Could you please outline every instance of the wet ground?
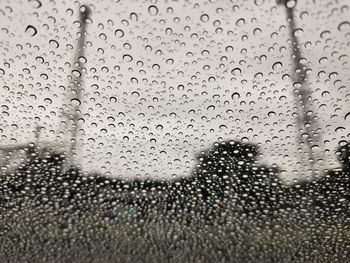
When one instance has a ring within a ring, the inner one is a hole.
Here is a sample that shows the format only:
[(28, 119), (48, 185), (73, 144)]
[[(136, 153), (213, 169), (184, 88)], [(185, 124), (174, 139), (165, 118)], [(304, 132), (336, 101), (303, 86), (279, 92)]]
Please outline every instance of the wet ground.
[(29, 200), (22, 200), (10, 206), (1, 208), (0, 225), (0, 262), (7, 262), (192, 262), (350, 262), (350, 219), (341, 214), (325, 216), (312, 212), (291, 211), (278, 213), (274, 216), (250, 216), (234, 213), (229, 208), (223, 216), (211, 222), (195, 220), (184, 222), (172, 222), (162, 215), (151, 214), (146, 220), (107, 215), (98, 205), (93, 205), (78, 213), (72, 208), (44, 204), (34, 204)]

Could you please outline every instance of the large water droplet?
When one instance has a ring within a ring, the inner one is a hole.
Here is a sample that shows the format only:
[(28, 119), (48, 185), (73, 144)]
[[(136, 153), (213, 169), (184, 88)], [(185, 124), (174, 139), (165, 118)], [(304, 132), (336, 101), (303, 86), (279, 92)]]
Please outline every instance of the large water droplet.
[(115, 31), (115, 35), (119, 38), (122, 38), (124, 35), (124, 31), (120, 29), (116, 29)]
[(200, 20), (205, 23), (209, 21), (209, 15), (207, 14), (203, 14), (200, 16)]
[(34, 26), (30, 25), (29, 24), (25, 30), (26, 33), (32, 37), (36, 35), (37, 34), (37, 30)]
[(157, 6), (153, 5), (152, 5), (148, 7), (148, 13), (152, 16), (153, 16), (157, 15), (159, 11)]
[(341, 31), (349, 31), (350, 27), (350, 22), (348, 21), (345, 21), (341, 22), (338, 26), (338, 30)]
[(54, 41), (53, 39), (49, 41), (50, 46), (56, 49), (59, 47), (59, 43), (55, 40)]

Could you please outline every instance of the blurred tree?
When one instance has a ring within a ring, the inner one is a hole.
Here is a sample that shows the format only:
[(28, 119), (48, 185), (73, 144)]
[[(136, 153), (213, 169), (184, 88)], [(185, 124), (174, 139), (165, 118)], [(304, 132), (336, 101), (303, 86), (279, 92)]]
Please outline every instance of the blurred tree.
[(259, 165), (257, 161), (259, 153), (259, 147), (254, 144), (237, 141), (224, 141), (219, 143), (215, 143), (212, 148), (206, 150), (197, 155), (197, 163), (195, 168), (191, 177), (178, 180), (173, 183), (173, 198), (178, 198), (177, 203), (177, 212), (182, 211), (187, 214), (199, 215), (208, 220), (212, 220), (225, 212), (225, 207), (229, 204), (234, 204), (235, 209), (247, 213), (267, 213), (271, 211), (289, 206), (288, 201), (287, 187), (284, 186), (278, 178), (279, 170), (276, 166), (270, 167)]
[(297, 192), (300, 198), (306, 200), (316, 212), (325, 216), (334, 215), (338, 213), (349, 213), (350, 201), (350, 143), (345, 143), (344, 145), (337, 148), (336, 154), (341, 165), (341, 167), (329, 171), (322, 177), (316, 180), (302, 182), (294, 186), (295, 192)]
[(350, 142), (348, 142), (342, 146), (338, 147), (336, 154), (338, 155), (338, 159), (342, 166), (343, 167), (341, 167), (343, 171), (349, 171), (350, 169)]
[(324, 210), (328, 211), (341, 212), (350, 212), (349, 204), (350, 198), (350, 144), (349, 142), (337, 148), (336, 154), (341, 165), (341, 167), (333, 170), (329, 172), (322, 178), (316, 182), (317, 186), (316, 187), (318, 195), (318, 202), (322, 206)]

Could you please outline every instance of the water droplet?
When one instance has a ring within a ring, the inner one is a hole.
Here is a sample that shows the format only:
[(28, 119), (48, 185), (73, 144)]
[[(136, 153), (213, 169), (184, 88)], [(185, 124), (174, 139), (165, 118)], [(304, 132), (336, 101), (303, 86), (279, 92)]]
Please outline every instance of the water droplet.
[(59, 47), (59, 43), (55, 40), (54, 41), (53, 39), (49, 41), (50, 46), (56, 49)]
[(253, 31), (253, 34), (257, 36), (258, 35), (263, 31), (259, 28), (255, 28)]
[(36, 8), (40, 8), (42, 5), (42, 3), (38, 0), (29, 0), (29, 2), (31, 2), (33, 7)]
[(45, 80), (48, 80), (48, 75), (44, 73), (43, 73), (39, 75), (41, 76), (40, 77)]
[(41, 64), (45, 63), (44, 62), (44, 58), (39, 56), (37, 58), (36, 56), (36, 61)]
[(309, 16), (309, 13), (306, 11), (304, 11), (300, 13), (299, 17), (302, 19), (303, 19)]
[(39, 105), (38, 108), (40, 110), (43, 112), (47, 111), (46, 110), (46, 109), (43, 105)]
[(87, 61), (86, 57), (82, 56), (81, 55), (78, 59), (80, 63), (84, 64), (88, 62)]
[(236, 26), (240, 27), (244, 25), (245, 23), (245, 19), (243, 18), (241, 18), (236, 21)]
[(231, 46), (226, 46), (225, 51), (228, 53), (233, 51), (235, 49)]
[(174, 63), (174, 60), (170, 58), (171, 59), (167, 59), (166, 62), (166, 64), (171, 65)]
[(297, 28), (293, 30), (293, 35), (296, 37), (301, 37), (304, 31), (302, 28)]
[(254, 77), (254, 78), (259, 79), (263, 77), (263, 73), (261, 72), (259, 72), (255, 74)]
[(269, 111), (271, 112), (268, 112), (268, 116), (271, 117), (277, 116), (275, 115), (277, 114), (273, 111)]
[(232, 92), (231, 98), (234, 99), (239, 99), (240, 98), (240, 94), (238, 92), (234, 92), (233, 94)]
[(131, 62), (133, 59), (134, 58), (130, 55), (128, 54), (124, 54), (126, 55), (123, 55), (123, 60), (127, 62)]
[(231, 74), (236, 75), (242, 74), (241, 73), (241, 69), (239, 68), (235, 68), (231, 70)]
[(52, 104), (52, 100), (50, 98), (46, 98), (45, 97), (44, 102), (48, 104)]
[(344, 119), (346, 120), (350, 120), (350, 112), (349, 112), (345, 115)]
[(276, 70), (282, 68), (282, 63), (280, 62), (275, 62), (272, 67), (273, 70)]
[(135, 97), (140, 97), (140, 93), (136, 91), (134, 91), (130, 94)]
[(37, 30), (34, 26), (30, 25), (29, 24), (25, 30), (25, 33), (29, 34), (31, 37), (35, 36), (37, 34)]
[(286, 7), (291, 9), (296, 7), (297, 1), (295, 0), (286, 0), (285, 3), (285, 5)]
[(336, 132), (341, 132), (346, 130), (345, 127), (340, 126), (336, 128), (335, 131)]
[(348, 21), (345, 21), (341, 22), (338, 26), (338, 30), (341, 31), (349, 31), (350, 26), (350, 22)]
[(327, 57), (323, 57), (319, 59), (319, 63), (322, 64), (326, 64), (328, 62), (328, 58)]
[(70, 100), (72, 101), (71, 102), (73, 106), (80, 106), (81, 105), (81, 101), (79, 99), (75, 98), (74, 98)]
[(322, 31), (320, 35), (321, 38), (325, 38), (330, 36), (331, 34), (331, 32), (327, 30), (323, 31)]
[(171, 28), (167, 28), (166, 27), (165, 32), (167, 35), (172, 35), (173, 34), (173, 30)]
[(260, 6), (264, 4), (265, 0), (254, 0), (254, 4), (257, 6)]
[(207, 14), (203, 14), (200, 16), (200, 20), (205, 23), (209, 21), (209, 15)]
[(321, 95), (322, 97), (326, 97), (330, 96), (330, 92), (328, 91), (323, 91)]
[(114, 103), (118, 102), (117, 101), (117, 98), (115, 96), (111, 96), (113, 97), (110, 97), (110, 101)]
[(72, 70), (72, 72), (73, 76), (77, 77), (81, 77), (81, 72), (78, 70)]
[(107, 37), (104, 33), (100, 33), (99, 36), (100, 39), (105, 41), (106, 39), (107, 41)]
[(152, 67), (152, 69), (157, 71), (160, 70), (160, 66), (157, 64), (153, 64)]
[(132, 21), (136, 21), (137, 23), (138, 19), (138, 15), (136, 13), (132, 12), (131, 14), (130, 12), (130, 20)]
[(148, 13), (152, 16), (153, 16), (157, 15), (159, 11), (157, 6), (153, 5), (152, 5), (148, 7)]
[(209, 105), (207, 108), (207, 110), (215, 110), (215, 106), (213, 105)]
[(116, 29), (115, 31), (115, 35), (119, 38), (122, 38), (124, 35), (124, 31), (120, 29)]

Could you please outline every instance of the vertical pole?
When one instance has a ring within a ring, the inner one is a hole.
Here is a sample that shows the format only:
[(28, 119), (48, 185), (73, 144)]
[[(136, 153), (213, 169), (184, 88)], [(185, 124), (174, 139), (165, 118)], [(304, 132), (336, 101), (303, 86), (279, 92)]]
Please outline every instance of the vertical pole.
[[(311, 103), (312, 103), (312, 96), (310, 88), (308, 86), (305, 66), (302, 61), (303, 60), (300, 49), (299, 41), (295, 33), (297, 28), (296, 26), (294, 14), (294, 8), (296, 4), (296, 0), (283, 0), (278, 2), (280, 4), (284, 4), (286, 9), (289, 33), (292, 43), (293, 75), (292, 73), (293, 86), (295, 89), (295, 93), (293, 92), (298, 113), (296, 122), (297, 124), (297, 143), (303, 145), (306, 149), (302, 152), (307, 154), (307, 159), (301, 156), (300, 160), (300, 164), (302, 167), (301, 171), (304, 171), (303, 167), (308, 167), (311, 172), (311, 177), (315, 177), (316, 173), (315, 166), (317, 161), (317, 157), (314, 152), (314, 147), (320, 147), (320, 137), (317, 130), (318, 128), (318, 123), (315, 117)], [(294, 6), (288, 6), (288, 3), (294, 2)]]
[(79, 58), (84, 57), (85, 51), (84, 53), (84, 48), (86, 36), (87, 20), (90, 16), (91, 12), (88, 6), (81, 6), (79, 15), (80, 19), (80, 34), (77, 46), (77, 52), (75, 57), (74, 62), (72, 74), (72, 91), (73, 95), (72, 98), (71, 103), (73, 107), (72, 122), (73, 122), (71, 130), (72, 131), (72, 135), (70, 149), (70, 157), (74, 166), (75, 161), (75, 157), (77, 153), (77, 142), (78, 138), (79, 126), (80, 106), (82, 102), (82, 89), (83, 83), (82, 74), (83, 66)]

